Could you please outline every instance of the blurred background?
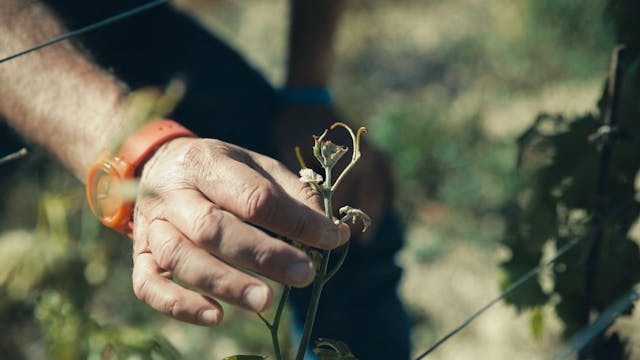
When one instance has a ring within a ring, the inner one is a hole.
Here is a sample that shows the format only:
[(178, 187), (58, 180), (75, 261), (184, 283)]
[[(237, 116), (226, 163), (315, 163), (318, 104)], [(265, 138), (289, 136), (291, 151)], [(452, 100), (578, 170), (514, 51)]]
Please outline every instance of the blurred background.
[[(407, 243), (397, 260), (405, 269), (400, 291), (412, 317), (414, 353), (419, 354), (555, 248), (554, 234), (542, 234), (530, 243), (533, 251), (519, 249), (527, 240), (523, 234), (514, 243), (508, 226), (532, 220), (518, 217), (516, 209), (530, 209), (529, 203), (517, 202), (537, 177), (535, 171), (549, 164), (531, 165), (528, 172), (516, 170), (524, 139), (522, 135), (542, 113), (556, 114), (568, 125), (543, 134), (555, 150), (561, 149), (553, 137), (580, 123), (592, 130), (601, 117), (601, 99), (609, 71), (610, 53), (616, 42), (614, 13), (609, 6), (625, 1), (579, 0), (364, 0), (352, 2), (340, 28), (337, 65), (333, 81), (334, 96), (340, 108), (351, 124), (368, 126), (370, 138), (390, 157), (398, 186), (398, 205), (407, 226)], [(2, 212), (0, 240), (0, 358), (51, 359), (125, 357), (129, 354), (158, 354), (170, 357), (217, 359), (237, 353), (270, 353), (270, 337), (256, 315), (229, 308), (223, 326), (211, 329), (182, 324), (156, 314), (134, 298), (130, 283), (130, 248), (126, 240), (99, 227), (84, 205), (82, 188), (72, 177), (37, 153), (3, 169)], [(437, 359), (547, 359), (565, 343), (571, 317), (558, 310), (558, 303), (570, 301), (554, 278), (560, 274), (557, 269), (534, 280), (536, 294), (496, 305), (428, 358)], [(240, 51), (275, 84), (283, 83), (287, 29), (287, 0), (252, 0), (234, 1), (180, 0), (175, 4), (196, 17)], [(615, 322), (613, 329), (627, 345), (627, 357), (640, 359), (637, 313)], [(568, 145), (568, 165), (585, 158), (597, 166), (597, 153), (580, 152)], [(627, 215), (624, 231), (631, 229), (637, 212)], [(560, 224), (556, 220), (540, 225), (555, 230)], [(635, 271), (625, 281), (638, 280)], [(588, 204), (574, 207), (590, 211)], [(582, 194), (592, 196), (592, 186)], [(631, 172), (636, 161), (624, 169)], [(637, 245), (626, 250), (637, 253)], [(634, 197), (632, 187), (625, 195)]]

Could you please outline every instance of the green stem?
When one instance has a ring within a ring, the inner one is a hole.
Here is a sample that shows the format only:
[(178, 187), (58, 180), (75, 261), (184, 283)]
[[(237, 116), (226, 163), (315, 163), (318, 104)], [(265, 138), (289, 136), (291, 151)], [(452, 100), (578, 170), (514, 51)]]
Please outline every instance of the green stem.
[(324, 281), (325, 283), (329, 281), (338, 271), (342, 266), (343, 265), (349, 251), (350, 246), (350, 242), (348, 242), (342, 247), (344, 247), (343, 251), (338, 261), (334, 267), (325, 277)]
[(344, 178), (347, 173), (351, 171), (351, 170), (354, 166), (359, 158), (360, 157), (353, 159), (338, 177), (338, 178), (333, 186), (331, 186), (331, 190), (332, 192), (336, 190), (338, 186)]
[(321, 267), (314, 281), (310, 303), (308, 307), (304, 324), (304, 328), (300, 344), (297, 353), (296, 360), (303, 360), (310, 341), (311, 333), (313, 328), (321, 294), (325, 283), (324, 279), (328, 266), (328, 264), (331, 250), (322, 250), (322, 262)]
[(282, 293), (275, 315), (272, 327), (270, 328), (274, 350), (276, 360), (282, 360), (282, 356), (278, 336), (278, 331), (281, 319), (291, 288), (290, 286), (285, 286)]
[(270, 323), (262, 314), (258, 313), (257, 314), (259, 317), (265, 324), (268, 328), (270, 332), (276, 360), (283, 360), (282, 356), (279, 342), (278, 333), (280, 322), (291, 288), (290, 286), (285, 286), (281, 295), (279, 302), (274, 318), (273, 323)]
[[(314, 324), (321, 295), (324, 286), (331, 252), (331, 250), (322, 250), (322, 256), (321, 265), (315, 277), (309, 306), (307, 310), (302, 337), (297, 353), (296, 360), (303, 360), (310, 341), (311, 334)], [(329, 219), (333, 219), (331, 181), (331, 169), (325, 169), (325, 181), (323, 185), (322, 193), (324, 200), (324, 204), (325, 214)]]
[(258, 316), (269, 329), (271, 329), (272, 325), (271, 324), (261, 313), (258, 312), (256, 313)]

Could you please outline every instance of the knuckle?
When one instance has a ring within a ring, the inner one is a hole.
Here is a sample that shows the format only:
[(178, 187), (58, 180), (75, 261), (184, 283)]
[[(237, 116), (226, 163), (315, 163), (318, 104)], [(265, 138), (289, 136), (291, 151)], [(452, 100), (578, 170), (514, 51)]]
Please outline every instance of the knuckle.
[(223, 214), (213, 203), (208, 203), (205, 207), (198, 209), (192, 221), (191, 240), (197, 244), (202, 244), (210, 240), (217, 242), (220, 240), (222, 230)]
[(222, 141), (214, 139), (198, 139), (198, 140), (191, 142), (185, 147), (183, 156), (182, 157), (182, 166), (185, 168), (193, 168), (207, 164), (211, 158), (215, 157), (216, 153), (224, 152), (226, 147)]
[(202, 162), (207, 150), (205, 146), (202, 141), (195, 141), (186, 146), (184, 151), (184, 155), (182, 161), (182, 165), (187, 168), (200, 165)]
[(305, 184), (300, 183), (301, 186), (299, 190), (299, 195), (301, 200), (306, 204), (308, 204), (320, 209), (322, 205), (322, 197), (319, 192), (310, 187)]
[(262, 167), (267, 171), (271, 173), (276, 172), (286, 172), (286, 166), (281, 162), (273, 158), (269, 157), (268, 157), (261, 160), (262, 162)]
[(180, 316), (178, 309), (179, 307), (179, 298), (178, 298), (174, 296), (167, 295), (163, 301), (162, 307), (160, 311), (174, 318), (179, 318)]
[(253, 259), (254, 265), (256, 269), (264, 269), (272, 267), (276, 263), (275, 260), (279, 252), (279, 248), (274, 245), (269, 245), (263, 247), (256, 252)]
[(243, 200), (244, 204), (244, 214), (241, 215), (246, 219), (262, 219), (267, 222), (274, 210), (272, 204), (274, 196), (274, 191), (270, 186), (258, 185), (252, 185), (242, 193), (246, 194)]
[(262, 246), (258, 249), (256, 249), (252, 259), (253, 264), (252, 264), (256, 271), (261, 272), (261, 271), (272, 272), (282, 267), (283, 266), (282, 259), (282, 255), (287, 251), (283, 249), (283, 244), (276, 243)]
[(178, 265), (180, 259), (182, 255), (184, 244), (180, 241), (170, 236), (164, 236), (160, 241), (158, 248), (158, 250), (153, 252), (156, 256), (157, 261), (159, 266), (163, 269), (171, 271), (174, 271)]
[(232, 285), (233, 283), (230, 278), (231, 277), (229, 273), (226, 272), (221, 274), (215, 275), (211, 275), (211, 274), (199, 277), (195, 282), (195, 286), (200, 289), (210, 293), (214, 295), (221, 295), (228, 294), (232, 293), (233, 286)]
[(149, 279), (145, 276), (134, 274), (132, 278), (132, 282), (133, 288), (134, 293), (138, 299), (146, 303), (149, 303), (151, 295), (149, 289)]

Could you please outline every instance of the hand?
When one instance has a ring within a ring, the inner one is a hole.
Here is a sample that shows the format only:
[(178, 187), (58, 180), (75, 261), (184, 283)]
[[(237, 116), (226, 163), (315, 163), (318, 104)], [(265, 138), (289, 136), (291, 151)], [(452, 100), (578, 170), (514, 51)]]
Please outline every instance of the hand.
[[(349, 229), (345, 225), (337, 226), (323, 215), (320, 197), (281, 164), (275, 160), (230, 144), (210, 139), (177, 138), (163, 145), (144, 166), (141, 178), (141, 186), (146, 194), (138, 196), (134, 217), (134, 267), (132, 276), (135, 295), (155, 309), (179, 320), (204, 325), (215, 325), (221, 321), (224, 313), (220, 304), (208, 296), (257, 312), (262, 311), (269, 307), (272, 300), (272, 290), (261, 280), (244, 270), (261, 274), (271, 279), (297, 287), (308, 285), (313, 280), (315, 269), (305, 253), (263, 232), (250, 224), (256, 225), (286, 237), (318, 248), (329, 249), (337, 247), (349, 239)], [(173, 276), (179, 280), (179, 284), (172, 281)]]
[[(361, 145), (362, 158), (341, 184), (334, 195), (334, 214), (342, 205), (349, 205), (364, 210), (372, 219), (373, 228), (384, 207), (393, 202), (393, 182), (387, 161), (381, 153), (366, 140), (364, 135)], [(296, 158), (294, 148), (300, 146), (305, 164), (321, 174), (317, 161), (313, 156), (311, 149), (313, 142), (311, 134), (319, 135), (337, 121), (344, 121), (333, 107), (322, 105), (287, 105), (281, 109), (276, 127), (275, 141), (279, 159), (293, 171), (298, 171), (300, 166)], [(350, 146), (351, 140), (348, 134), (342, 128), (330, 132), (328, 137), (336, 144)], [(365, 234), (361, 232), (361, 223), (352, 227), (353, 238), (357, 241), (365, 242), (375, 229), (368, 230)], [(339, 174), (349, 161), (343, 159), (334, 170), (335, 174)]]

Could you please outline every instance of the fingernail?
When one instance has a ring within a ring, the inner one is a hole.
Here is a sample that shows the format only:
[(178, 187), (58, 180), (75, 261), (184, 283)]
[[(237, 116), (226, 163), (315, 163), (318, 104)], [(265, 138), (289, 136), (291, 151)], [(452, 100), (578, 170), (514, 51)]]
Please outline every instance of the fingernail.
[(210, 325), (214, 325), (219, 323), (219, 312), (215, 310), (210, 309), (205, 311), (201, 314), (201, 320), (205, 323)]
[(331, 249), (339, 246), (345, 243), (349, 240), (350, 235), (350, 231), (348, 226), (344, 224), (340, 224), (337, 228), (333, 228), (328, 230), (324, 233), (324, 238), (321, 246), (324, 248)]
[(310, 260), (309, 262), (299, 262), (288, 268), (287, 274), (286, 274), (290, 284), (302, 286), (310, 283), (314, 274), (313, 268), (313, 264)]
[(339, 240), (340, 244), (345, 244), (350, 238), (350, 228), (345, 224), (340, 224), (338, 227), (339, 236)]
[(264, 286), (254, 285), (249, 287), (245, 290), (244, 297), (244, 302), (249, 305), (253, 309), (257, 311), (262, 311), (266, 306), (267, 301), (268, 289)]

